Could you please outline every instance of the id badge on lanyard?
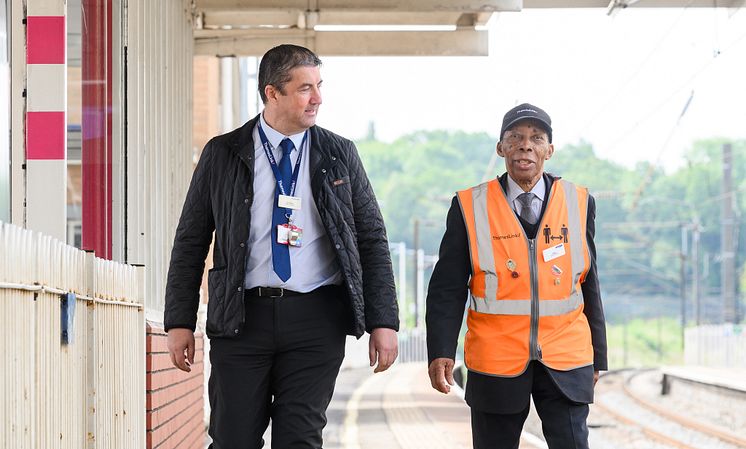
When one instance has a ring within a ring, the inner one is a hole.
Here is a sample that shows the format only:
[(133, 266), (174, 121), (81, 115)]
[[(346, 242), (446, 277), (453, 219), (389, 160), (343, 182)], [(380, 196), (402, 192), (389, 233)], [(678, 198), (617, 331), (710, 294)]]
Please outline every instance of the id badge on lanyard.
[(271, 146), (262, 128), (260, 123), (258, 129), (262, 144), (278, 185), (279, 194), (277, 198), (277, 208), (290, 209), (291, 213), (286, 213), (287, 223), (277, 225), (277, 243), (297, 247), (302, 246), (302, 241), (303, 229), (293, 224), (292, 211), (300, 210), (302, 201), (300, 197), (294, 196), (302, 158), (302, 149), (308, 137), (308, 130), (304, 135), (299, 151), (298, 157), (292, 175), (289, 192), (286, 192), (282, 182), (280, 172), (271, 150)]
[(296, 247), (300, 247), (302, 244), (302, 234), (303, 232), (301, 228), (292, 224), (291, 222), (286, 224), (282, 224), (277, 226), (277, 243)]

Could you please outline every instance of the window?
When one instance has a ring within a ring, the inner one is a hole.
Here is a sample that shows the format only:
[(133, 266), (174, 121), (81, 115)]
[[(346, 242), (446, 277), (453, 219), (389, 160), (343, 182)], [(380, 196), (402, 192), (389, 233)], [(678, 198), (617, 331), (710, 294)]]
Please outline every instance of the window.
[(121, 35), (123, 0), (67, 0), (67, 207), (68, 229), (75, 229), (68, 233), (68, 244), (95, 251), (97, 256), (108, 259), (113, 259), (113, 233), (118, 230), (113, 223), (122, 219), (120, 209), (114, 210), (114, 196), (123, 190), (119, 184), (119, 166), (113, 159), (119, 157), (122, 146), (114, 142), (124, 131), (119, 100), (123, 95), (119, 59), (122, 55)]
[(10, 103), (10, 78), (8, 0), (0, 0), (0, 221), (10, 222)]

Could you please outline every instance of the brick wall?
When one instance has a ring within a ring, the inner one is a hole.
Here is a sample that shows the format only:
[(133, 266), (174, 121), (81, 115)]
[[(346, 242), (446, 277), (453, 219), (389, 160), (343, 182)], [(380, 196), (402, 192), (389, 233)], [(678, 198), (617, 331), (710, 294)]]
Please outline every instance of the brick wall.
[(211, 138), (220, 133), (220, 70), (219, 59), (212, 56), (194, 56), (193, 61), (193, 105), (192, 109), (193, 119), (193, 129), (192, 144), (200, 154), (204, 146)]
[[(205, 144), (213, 137), (221, 133), (220, 124), (220, 59), (213, 56), (194, 56), (193, 61), (193, 104), (192, 108), (193, 120), (192, 127), (193, 131), (192, 142), (195, 152), (200, 155)], [(201, 298), (203, 303), (207, 303), (208, 298), (207, 281), (208, 272), (212, 267), (212, 245), (211, 245), (203, 275), (201, 290)]]
[(196, 334), (195, 362), (192, 366), (192, 372), (186, 373), (173, 367), (167, 350), (166, 335), (159, 324), (148, 322), (146, 326), (146, 448), (151, 449), (204, 449), (205, 435), (203, 388), (204, 355), (203, 336), (200, 332)]

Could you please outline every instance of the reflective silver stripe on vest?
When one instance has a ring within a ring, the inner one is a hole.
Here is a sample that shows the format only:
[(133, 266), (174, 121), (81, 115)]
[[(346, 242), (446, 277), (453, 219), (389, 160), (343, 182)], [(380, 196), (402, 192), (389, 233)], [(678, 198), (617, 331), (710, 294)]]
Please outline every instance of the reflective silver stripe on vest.
[[(582, 239), (583, 239), (577, 190), (574, 184), (564, 180), (560, 180), (564, 189), (567, 208), (571, 258), (573, 279), (571, 295), (577, 293), (576, 289), (585, 264), (584, 261)], [(582, 299), (582, 291), (580, 294)]]
[[(531, 303), (530, 299), (507, 300), (500, 300), (480, 298), (471, 295), (470, 308), (476, 312), (497, 315), (511, 315), (530, 316), (531, 312)], [(540, 309), (539, 316), (543, 317), (564, 315), (577, 309), (583, 302), (582, 294), (574, 293), (567, 298), (558, 300), (540, 300), (539, 305)]]
[[(497, 315), (512, 315), (531, 316), (531, 299), (496, 300), (498, 287), (487, 210), (487, 182), (472, 189), (473, 206), (475, 219), (475, 230), (477, 241), (478, 260), (481, 268), (485, 273), (485, 298), (477, 297), (470, 293), (470, 308), (476, 312)], [(569, 241), (572, 264), (571, 268), (573, 279), (572, 291), (568, 297), (556, 300), (539, 300), (539, 316), (557, 316), (569, 313), (577, 309), (583, 302), (582, 290), (577, 290), (577, 283), (582, 273), (584, 266), (582, 231), (580, 223), (580, 212), (576, 187), (568, 181), (560, 180), (565, 193), (568, 216)]]
[(488, 214), (488, 183), (484, 183), (472, 189), (472, 196), (475, 221), (475, 229), (479, 266), (484, 273), (485, 285), (485, 298), (497, 298), (498, 282), (496, 272)]

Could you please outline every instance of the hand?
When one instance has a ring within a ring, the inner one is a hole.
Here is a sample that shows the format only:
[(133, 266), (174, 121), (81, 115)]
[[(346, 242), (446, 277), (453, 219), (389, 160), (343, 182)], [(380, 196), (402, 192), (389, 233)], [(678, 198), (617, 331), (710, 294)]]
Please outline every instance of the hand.
[(432, 387), (436, 390), (447, 395), (449, 393), (451, 388), (454, 384), (453, 371), (456, 362), (452, 359), (446, 358), (437, 358), (430, 363), (428, 371)]
[(371, 333), (369, 341), (369, 354), (370, 366), (373, 367), (378, 362), (376, 367), (374, 373), (382, 372), (389, 368), (394, 362), (398, 355), (398, 342), (396, 333), (393, 329), (385, 328), (375, 328)]
[(167, 345), (172, 364), (181, 370), (187, 372), (191, 371), (190, 365), (194, 364), (195, 344), (194, 332), (189, 329), (179, 328), (173, 328), (168, 331)]
[(600, 374), (598, 370), (595, 370), (594, 373), (594, 388), (600, 377)]

